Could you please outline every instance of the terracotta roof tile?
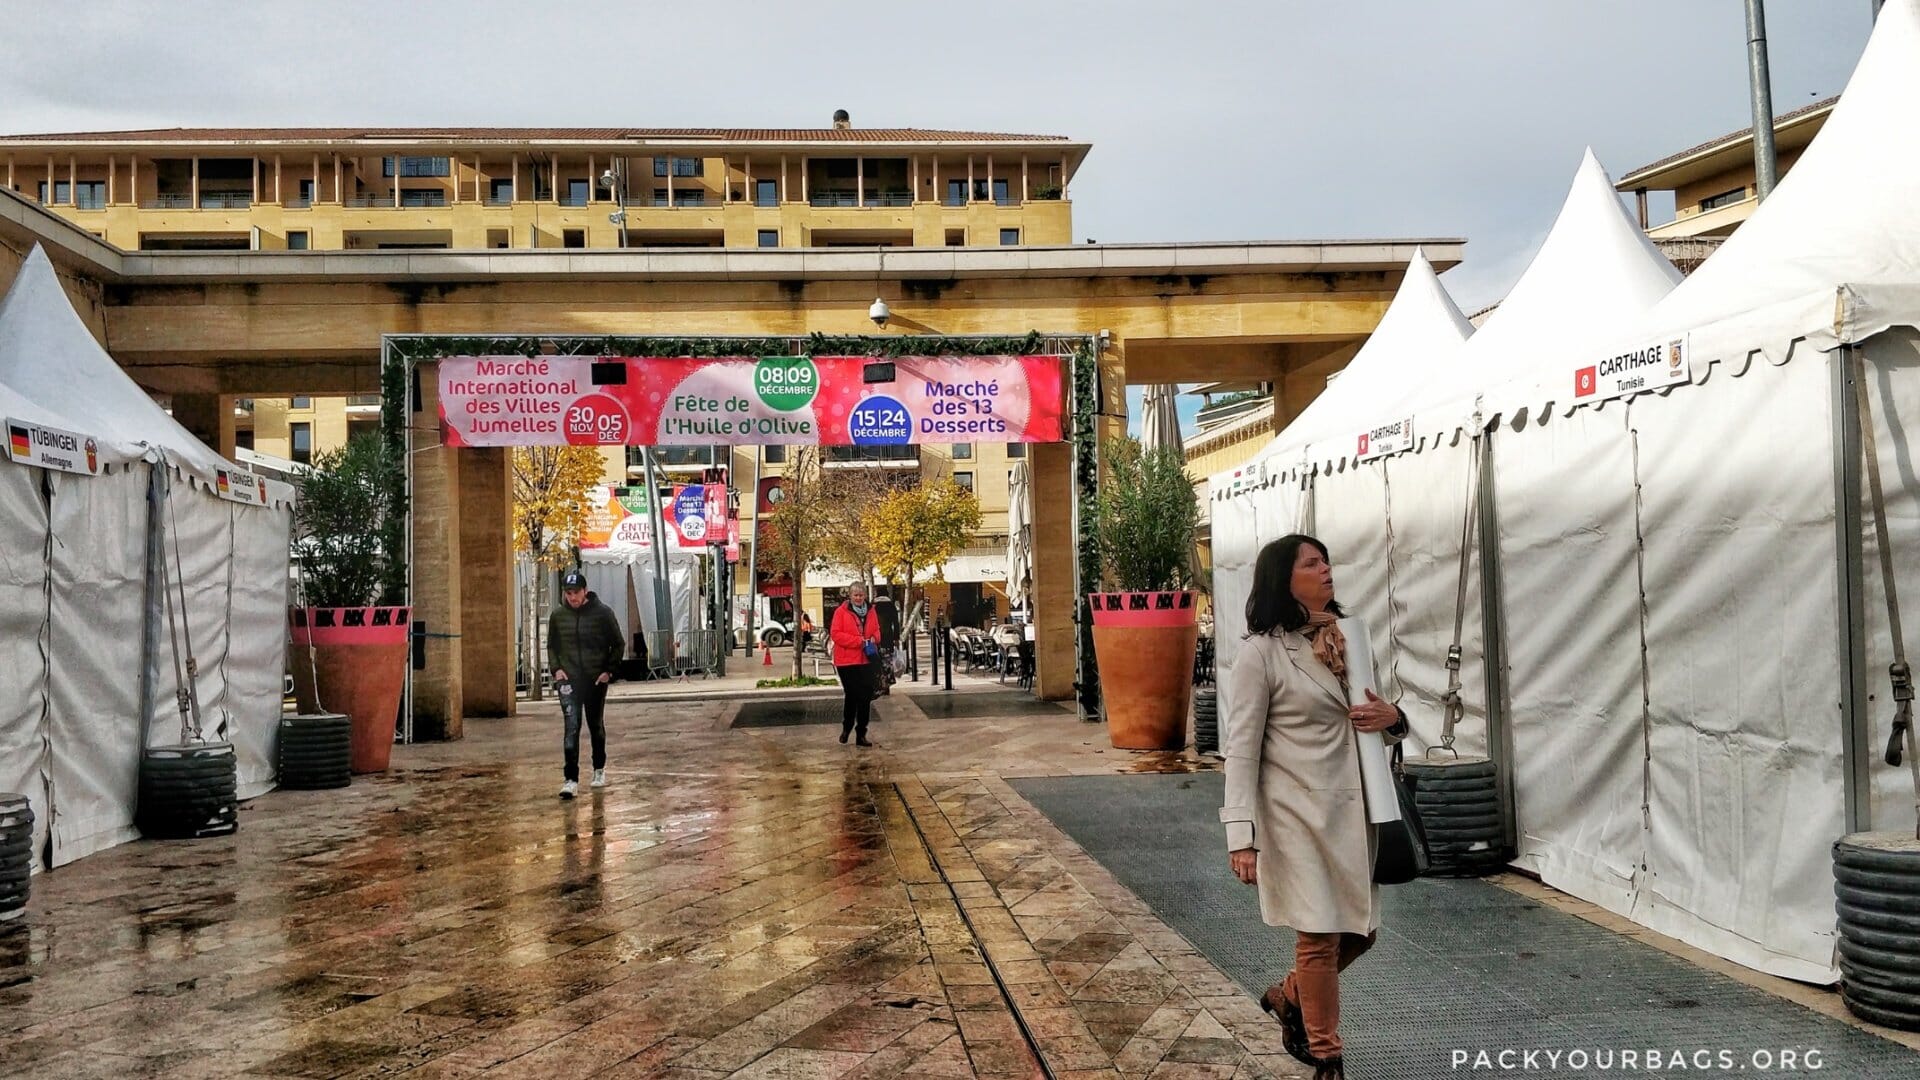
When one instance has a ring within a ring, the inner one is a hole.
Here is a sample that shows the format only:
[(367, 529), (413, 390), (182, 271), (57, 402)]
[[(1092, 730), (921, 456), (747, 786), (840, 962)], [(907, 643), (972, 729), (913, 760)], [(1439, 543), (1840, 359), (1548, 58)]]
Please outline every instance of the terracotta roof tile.
[[(1657, 171), (1694, 156), (1724, 145), (1754, 138), (1752, 125), (1724, 135), (1681, 151), (1649, 164), (1629, 171), (1623, 179)], [(1776, 116), (1774, 122), (1776, 130), (1786, 124), (1816, 112), (1831, 109), (1840, 99), (1836, 95)]]
[(163, 142), (196, 143), (239, 141), (341, 142), (363, 140), (457, 140), (515, 142), (568, 141), (673, 140), (735, 142), (891, 143), (896, 142), (1067, 142), (1064, 136), (903, 128), (813, 128), (791, 129), (682, 128), (517, 128), (341, 127), (333, 128), (183, 128), (29, 134), (0, 136), (0, 142)]

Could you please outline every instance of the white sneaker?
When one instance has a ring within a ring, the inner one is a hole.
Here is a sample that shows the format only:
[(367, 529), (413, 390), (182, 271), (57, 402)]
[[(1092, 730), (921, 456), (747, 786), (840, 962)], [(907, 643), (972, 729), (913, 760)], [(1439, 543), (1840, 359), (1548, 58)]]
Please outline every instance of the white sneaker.
[(576, 795), (578, 787), (577, 781), (573, 780), (566, 780), (563, 784), (559, 794), (560, 799), (573, 799)]
[(605, 774), (603, 769), (597, 769), (593, 771), (590, 786), (595, 789), (604, 788), (606, 784)]

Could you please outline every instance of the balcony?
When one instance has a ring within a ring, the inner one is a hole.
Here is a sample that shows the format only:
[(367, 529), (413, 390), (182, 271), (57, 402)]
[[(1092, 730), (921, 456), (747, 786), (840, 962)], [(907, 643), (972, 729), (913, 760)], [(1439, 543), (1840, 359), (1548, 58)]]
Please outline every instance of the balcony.
[(241, 210), (250, 208), (253, 201), (251, 192), (203, 192), (200, 196), (200, 208), (212, 210)]
[(312, 205), (312, 199), (307, 197), (298, 197), (287, 200), (284, 204), (285, 208), (292, 209), (310, 209)]
[(624, 200), (624, 205), (629, 207), (650, 208), (685, 208), (704, 209), (710, 205), (707, 200), (707, 192), (703, 190), (675, 192), (671, 204), (665, 196), (627, 196)]
[(820, 208), (850, 208), (854, 207), (877, 208), (910, 207), (913, 203), (913, 194), (909, 191), (868, 191), (863, 203), (855, 191), (816, 191), (809, 194), (809, 205)]
[(184, 194), (161, 194), (155, 198), (142, 201), (139, 206), (143, 209), (170, 210), (193, 209), (192, 196)]
[(357, 394), (348, 396), (346, 400), (346, 409), (349, 414), (354, 414), (368, 412), (378, 412), (382, 404), (382, 397), (378, 394)]
[(884, 446), (828, 446), (822, 448), (822, 462), (830, 466), (878, 467), (883, 468), (917, 468), (920, 463), (920, 454), (918, 445), (888, 445)]
[[(705, 445), (691, 446), (659, 446), (653, 448), (656, 466), (668, 470), (703, 470), (712, 466), (713, 447)], [(631, 446), (626, 449), (629, 467), (639, 468), (644, 466), (643, 447)]]
[(485, 205), (491, 207), (504, 207), (512, 205), (514, 200), (511, 193), (503, 194), (489, 194), (485, 199)]

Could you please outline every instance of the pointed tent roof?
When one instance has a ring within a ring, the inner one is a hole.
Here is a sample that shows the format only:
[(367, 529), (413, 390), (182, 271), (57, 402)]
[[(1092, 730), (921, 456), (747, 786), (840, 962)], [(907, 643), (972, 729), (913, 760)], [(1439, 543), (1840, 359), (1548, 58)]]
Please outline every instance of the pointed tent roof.
[(104, 462), (117, 465), (149, 456), (150, 451), (165, 451), (176, 467), (212, 487), (216, 470), (231, 466), (172, 418), (100, 347), (69, 301), (45, 252), (36, 244), (0, 305), (0, 404), (15, 418), (90, 435), (99, 441)]
[(1739, 325), (1697, 331), (1691, 346), (1699, 378), (1703, 361), (1743, 357), (1757, 348), (1784, 362), (1789, 343), (1804, 336), (1824, 350), (1920, 319), (1920, 142), (1911, 137), (1920, 124), (1920, 0), (1888, 0), (1842, 97), (1821, 132), (1756, 212), (1686, 281), (1650, 314), (1647, 325), (1659, 330), (1696, 330), (1739, 317)]
[(1474, 329), (1441, 283), (1423, 251), (1416, 251), (1392, 303), (1361, 349), (1324, 391), (1272, 441), (1259, 457), (1288, 456), (1303, 450), (1313, 459), (1335, 458), (1352, 452), (1357, 433), (1380, 418), (1379, 402), (1404, 388), (1426, 381), (1438, 367), (1451, 363)]
[(1559, 359), (1587, 351), (1589, 343), (1609, 337), (1612, 328), (1640, 318), (1675, 287), (1681, 275), (1648, 239), (1628, 213), (1604, 167), (1588, 149), (1552, 229), (1525, 271), (1498, 309), (1463, 348), (1457, 362), (1439, 367), (1428, 381), (1375, 415), (1377, 419), (1415, 413), (1418, 434), (1434, 436), (1471, 417), (1479, 398), (1490, 389), (1519, 381), (1533, 381), (1544, 371), (1560, 372)]

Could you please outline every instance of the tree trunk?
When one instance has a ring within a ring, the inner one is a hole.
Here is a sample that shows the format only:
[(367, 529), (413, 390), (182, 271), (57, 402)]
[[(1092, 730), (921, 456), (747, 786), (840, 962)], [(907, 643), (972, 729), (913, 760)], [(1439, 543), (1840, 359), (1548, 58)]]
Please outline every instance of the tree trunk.
[(793, 613), (793, 632), (791, 636), (791, 643), (793, 650), (792, 677), (796, 684), (801, 679), (804, 641), (804, 633), (801, 628), (803, 623), (802, 616), (803, 564), (797, 563), (791, 568), (789, 576), (793, 584), (792, 603)]

